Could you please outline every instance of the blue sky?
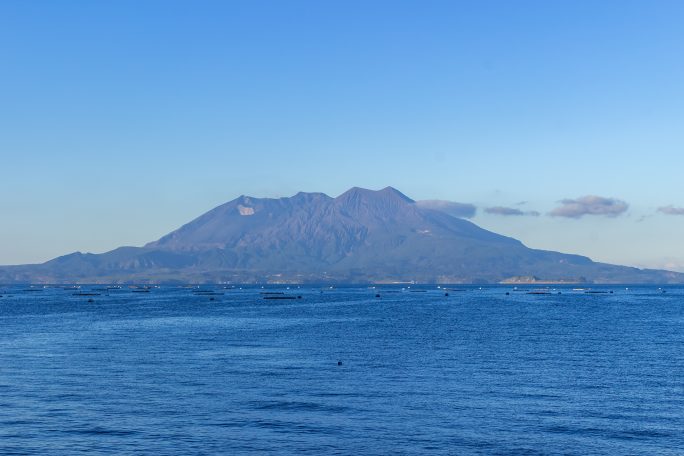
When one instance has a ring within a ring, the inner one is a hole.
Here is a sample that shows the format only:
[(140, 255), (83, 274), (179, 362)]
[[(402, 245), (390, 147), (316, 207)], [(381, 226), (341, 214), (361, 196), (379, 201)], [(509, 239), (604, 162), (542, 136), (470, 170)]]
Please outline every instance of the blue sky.
[[(391, 185), (415, 199), (440, 199), (477, 205), (475, 224), (523, 240), (528, 246), (584, 254), (600, 261), (684, 270), (684, 217), (675, 210), (684, 206), (684, 1), (333, 1), (329, 2), (279, 1), (127, 1), (105, 2), (7, 0), (0, 3), (0, 264), (40, 262), (75, 250), (101, 252), (123, 245), (140, 245), (157, 238), (211, 208), (240, 195), (288, 196), (300, 191), (322, 191), (334, 197), (353, 185), (376, 189)], [(590, 195), (621, 200), (627, 209), (609, 215), (549, 216), (563, 201)], [(492, 207), (516, 208), (527, 215), (499, 215)]]

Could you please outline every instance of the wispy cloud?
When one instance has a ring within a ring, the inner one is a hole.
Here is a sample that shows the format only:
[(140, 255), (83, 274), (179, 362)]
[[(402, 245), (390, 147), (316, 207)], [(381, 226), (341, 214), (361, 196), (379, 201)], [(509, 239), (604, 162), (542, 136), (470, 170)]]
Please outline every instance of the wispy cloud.
[(625, 201), (613, 198), (609, 198), (593, 195), (589, 195), (574, 199), (565, 199), (560, 201), (561, 205), (549, 212), (549, 215), (558, 217), (579, 218), (585, 215), (597, 215), (611, 217), (616, 217), (626, 212), (629, 206)]
[(668, 206), (660, 207), (656, 210), (664, 214), (671, 215), (684, 215), (684, 208), (679, 207), (675, 207), (671, 205)]
[(536, 211), (523, 211), (519, 209), (507, 207), (497, 206), (495, 207), (489, 207), (484, 209), (485, 213), (504, 216), (538, 216), (541, 214)]
[(443, 200), (419, 200), (415, 204), (423, 208), (442, 211), (455, 217), (464, 218), (472, 218), (476, 213), (477, 209), (475, 205), (467, 203), (462, 203)]

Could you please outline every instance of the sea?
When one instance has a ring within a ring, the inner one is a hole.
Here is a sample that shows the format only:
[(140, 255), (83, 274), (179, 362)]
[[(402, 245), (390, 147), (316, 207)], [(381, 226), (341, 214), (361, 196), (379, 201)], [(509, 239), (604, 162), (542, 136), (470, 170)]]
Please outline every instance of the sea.
[(367, 287), (321, 286), (219, 286), (106, 287), (102, 286), (58, 287), (0, 286), (0, 455), (100, 454), (160, 454), (529, 455), (684, 455), (684, 288), (669, 286), (552, 286), (548, 287), (399, 285)]

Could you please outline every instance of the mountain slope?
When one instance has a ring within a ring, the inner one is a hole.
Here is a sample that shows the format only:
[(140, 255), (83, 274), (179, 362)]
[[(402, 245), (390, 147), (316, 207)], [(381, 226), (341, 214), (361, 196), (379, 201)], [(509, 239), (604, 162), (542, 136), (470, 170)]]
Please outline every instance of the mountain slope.
[(514, 276), (534, 276), (551, 281), (585, 280), (604, 282), (682, 282), (684, 275), (662, 271), (654, 271), (595, 263), (586, 257), (529, 249), (517, 240), (487, 231), (470, 222), (418, 204), (395, 189), (388, 187), (377, 192), (354, 187), (336, 198), (320, 193), (301, 193), (289, 198), (272, 199), (243, 196), (217, 207), (169, 234), (142, 247), (124, 247), (102, 254), (70, 254), (41, 264), (0, 268), (0, 282), (96, 282), (135, 281), (250, 282), (254, 281), (339, 282), (415, 281), (422, 282), (498, 282)]

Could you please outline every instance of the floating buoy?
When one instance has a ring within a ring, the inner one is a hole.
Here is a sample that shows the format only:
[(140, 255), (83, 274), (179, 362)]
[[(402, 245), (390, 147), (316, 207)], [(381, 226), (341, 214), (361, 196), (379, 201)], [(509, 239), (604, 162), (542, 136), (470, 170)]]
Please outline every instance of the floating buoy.
[(337, 365), (340, 366), (342, 365), (342, 362), (341, 361), (337, 361)]
[(375, 296), (376, 298), (380, 298), (380, 294), (376, 294)]
[(444, 294), (444, 296), (448, 297), (449, 295), (448, 291), (447, 293)]

